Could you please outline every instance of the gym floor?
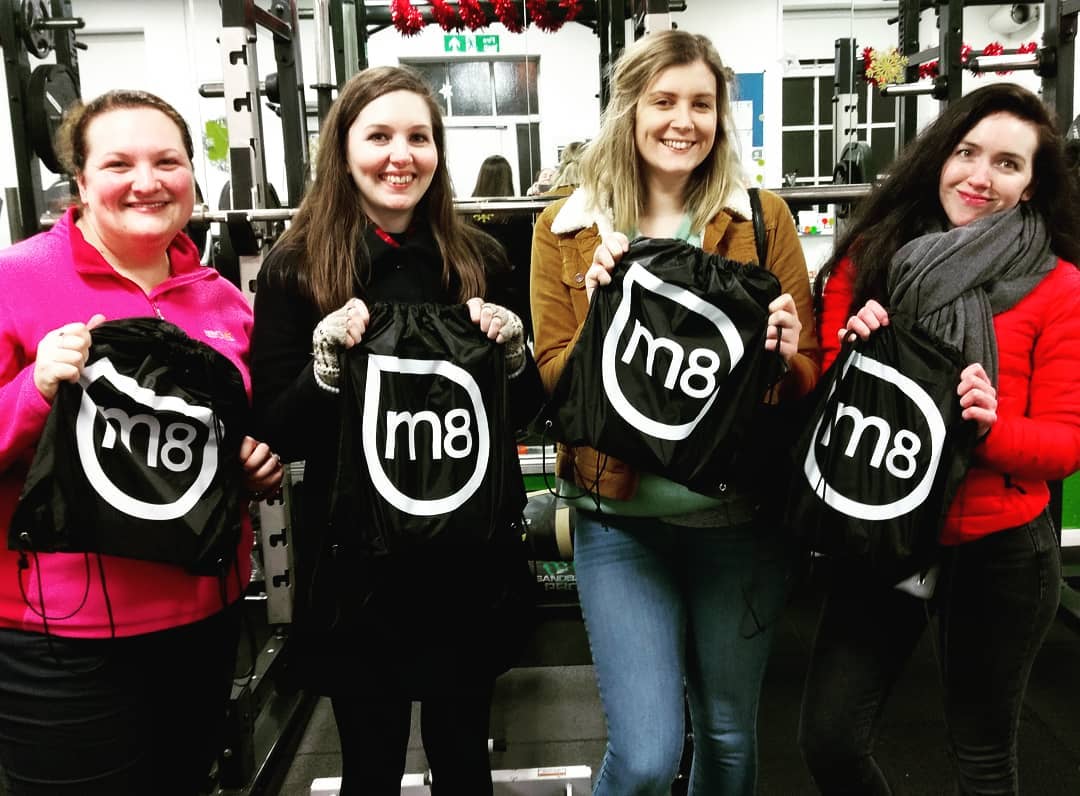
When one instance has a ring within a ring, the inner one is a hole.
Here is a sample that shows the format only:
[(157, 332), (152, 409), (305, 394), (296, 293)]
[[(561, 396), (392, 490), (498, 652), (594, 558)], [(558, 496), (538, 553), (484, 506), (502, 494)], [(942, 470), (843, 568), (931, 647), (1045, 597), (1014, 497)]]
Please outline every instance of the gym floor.
[[(493, 769), (586, 765), (597, 771), (604, 749), (604, 723), (580, 620), (554, 619), (542, 625), (523, 665), (499, 678), (491, 728), (498, 747), (492, 754)], [(1020, 727), (1020, 792), (1045, 796), (1075, 796), (1080, 793), (1080, 689), (1074, 681), (1080, 680), (1080, 626), (1061, 612), (1035, 664)], [(777, 631), (764, 686), (759, 722), (759, 794), (766, 796), (798, 796), (815, 793), (795, 742), (802, 683), (821, 598), (820, 587), (811, 581), (797, 588)], [(888, 706), (879, 743), (879, 759), (898, 796), (937, 796), (955, 792), (939, 697), (938, 674), (927, 634)], [(281, 796), (308, 796), (314, 778), (340, 776), (340, 751), (328, 701), (319, 700), (275, 791)], [(427, 769), (418, 736), (413, 732), (406, 771), (422, 772)]]

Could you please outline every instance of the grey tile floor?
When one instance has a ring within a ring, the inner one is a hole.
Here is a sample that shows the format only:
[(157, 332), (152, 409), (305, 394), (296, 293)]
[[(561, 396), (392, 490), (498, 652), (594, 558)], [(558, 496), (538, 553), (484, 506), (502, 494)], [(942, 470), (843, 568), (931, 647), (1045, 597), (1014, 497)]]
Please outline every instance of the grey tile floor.
[[(506, 750), (492, 754), (493, 768), (508, 768), (584, 764), (596, 771), (603, 753), (604, 726), (592, 670), (580, 642), (580, 629), (569, 625), (541, 631), (578, 639), (570, 645), (569, 665), (519, 666), (499, 679), (493, 711), (493, 734), (505, 738)], [(1055, 625), (1036, 663), (1020, 725), (1021, 793), (1043, 796), (1078, 796), (1080, 786), (1080, 630), (1060, 620)], [(820, 599), (813, 591), (796, 594), (778, 629), (766, 677), (759, 719), (760, 750), (759, 793), (765, 796), (797, 796), (814, 793), (795, 743), (802, 680)], [(954, 792), (939, 699), (938, 677), (929, 643), (922, 644), (888, 706), (879, 746), (881, 763), (891, 779), (897, 796), (940, 796)], [(339, 776), (339, 747), (329, 704), (324, 700), (317, 705), (278, 792), (279, 796), (308, 796), (313, 778)], [(422, 772), (427, 767), (415, 732), (408, 753), (407, 772)]]

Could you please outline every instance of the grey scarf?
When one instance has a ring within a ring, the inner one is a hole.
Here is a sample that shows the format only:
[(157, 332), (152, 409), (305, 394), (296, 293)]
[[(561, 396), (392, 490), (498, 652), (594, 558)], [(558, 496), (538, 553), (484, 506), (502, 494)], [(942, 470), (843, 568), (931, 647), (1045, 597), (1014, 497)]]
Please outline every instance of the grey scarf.
[(1029, 293), (1056, 264), (1057, 258), (1050, 250), (1050, 239), (1041, 215), (1022, 202), (1012, 209), (978, 219), (964, 226), (926, 234), (912, 240), (899, 249), (892, 259), (887, 281), (890, 308), (914, 316), (930, 331), (962, 351), (966, 362), (982, 364), (993, 384), (997, 385), (998, 355), (992, 320), (994, 315), (1009, 309)]

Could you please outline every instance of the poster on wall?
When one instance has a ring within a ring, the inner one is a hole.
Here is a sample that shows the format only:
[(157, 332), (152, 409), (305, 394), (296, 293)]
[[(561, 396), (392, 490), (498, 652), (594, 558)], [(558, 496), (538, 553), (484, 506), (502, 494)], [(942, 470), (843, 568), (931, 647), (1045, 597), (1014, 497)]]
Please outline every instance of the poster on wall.
[(744, 167), (753, 184), (764, 185), (765, 173), (765, 158), (763, 124), (763, 111), (764, 73), (737, 73), (734, 92), (731, 103), (739, 151)]

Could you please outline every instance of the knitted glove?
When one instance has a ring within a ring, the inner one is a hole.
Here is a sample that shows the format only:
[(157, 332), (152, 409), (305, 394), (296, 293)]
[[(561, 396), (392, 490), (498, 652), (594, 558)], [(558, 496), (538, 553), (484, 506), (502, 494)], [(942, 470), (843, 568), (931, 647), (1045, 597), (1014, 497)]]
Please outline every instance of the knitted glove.
[(518, 375), (524, 368), (525, 362), (525, 340), (523, 323), (519, 316), (507, 308), (497, 304), (489, 303), (484, 303), (481, 309), (490, 311), (494, 318), (499, 318), (502, 324), (499, 333), (503, 338), (503, 342), (508, 373), (511, 378)]
[(349, 305), (347, 304), (323, 318), (315, 328), (312, 338), (315, 380), (319, 387), (329, 392), (335, 393), (339, 392), (340, 371), (339, 360), (340, 351), (345, 345), (347, 334), (346, 326)]

